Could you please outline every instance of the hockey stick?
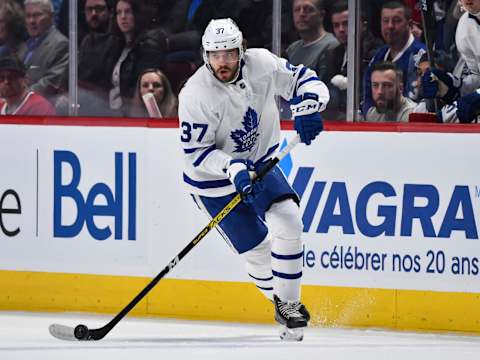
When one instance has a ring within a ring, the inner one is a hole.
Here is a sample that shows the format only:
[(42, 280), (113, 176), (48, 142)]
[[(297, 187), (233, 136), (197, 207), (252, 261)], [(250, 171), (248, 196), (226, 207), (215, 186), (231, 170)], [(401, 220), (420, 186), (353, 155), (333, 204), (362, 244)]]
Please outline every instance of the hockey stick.
[[(49, 330), (52, 336), (64, 340), (99, 340), (106, 336), (117, 324), (123, 318), (142, 300), (155, 285), (179, 263), (207, 234), (207, 233), (221, 222), (241, 201), (241, 197), (238, 193), (182, 250), (178, 253), (156, 277), (152, 279), (142, 291), (136, 295), (134, 299), (123, 309), (108, 323), (103, 327), (95, 329), (90, 329), (85, 325), (81, 324), (73, 327), (57, 324), (53, 324), (49, 326)], [(300, 142), (300, 136), (296, 135), (277, 156), (268, 162), (259, 172), (253, 181), (259, 181)]]
[[(434, 56), (433, 52), (434, 42), (434, 37), (433, 35), (435, 31), (436, 25), (434, 10), (433, 5), (433, 0), (420, 0), (420, 7), (422, 19), (422, 23), (424, 32), (424, 36), (426, 44), (427, 58), (431, 68), (434, 66)], [(438, 100), (435, 98), (432, 100), (435, 113), (436, 115), (439, 109)], [(428, 106), (428, 99), (426, 99)]]

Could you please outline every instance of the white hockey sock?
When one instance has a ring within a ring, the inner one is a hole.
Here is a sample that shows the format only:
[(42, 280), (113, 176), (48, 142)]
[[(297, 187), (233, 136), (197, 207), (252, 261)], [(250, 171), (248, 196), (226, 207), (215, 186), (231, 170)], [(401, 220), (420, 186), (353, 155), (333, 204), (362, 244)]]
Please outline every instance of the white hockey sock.
[(300, 290), (302, 274), (302, 270), (303, 248), (300, 239), (297, 241), (288, 240), (290, 241), (275, 239), (272, 246), (272, 270), (274, 277), (274, 284), (275, 294), (283, 301), (296, 301), (300, 300)]
[(283, 301), (298, 301), (300, 298), (300, 289), (302, 273), (303, 247), (301, 237), (303, 226), (300, 215), (298, 206), (291, 200), (286, 200), (279, 203), (274, 203), (266, 214), (266, 220), (272, 240), (272, 271), (274, 278), (274, 293)]
[(244, 253), (243, 255), (246, 261), (246, 269), (250, 278), (267, 299), (273, 300), (273, 277), (271, 267), (271, 242), (267, 237), (265, 240), (254, 248)]
[[(273, 300), (273, 288), (274, 290), (273, 283), (273, 276), (270, 270), (269, 274), (257, 274), (257, 276), (253, 275), (251, 270), (248, 274), (251, 280), (255, 283), (256, 287), (260, 290), (265, 297), (270, 300)], [(261, 277), (257, 277), (258, 275), (263, 276)]]

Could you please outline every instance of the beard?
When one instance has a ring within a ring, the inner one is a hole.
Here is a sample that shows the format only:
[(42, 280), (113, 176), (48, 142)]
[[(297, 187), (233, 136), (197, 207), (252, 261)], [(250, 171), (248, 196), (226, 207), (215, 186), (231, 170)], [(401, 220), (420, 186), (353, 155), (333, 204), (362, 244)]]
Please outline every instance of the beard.
[(382, 98), (380, 99), (384, 101), (382, 105), (377, 104), (376, 100), (375, 102), (375, 106), (377, 110), (378, 113), (384, 114), (391, 113), (395, 113), (399, 110), (401, 102), (401, 97), (402, 97), (401, 93), (399, 89), (397, 89), (394, 94), (394, 97), (391, 99), (386, 99)]
[(392, 99), (385, 101), (382, 105), (378, 105), (377, 103), (376, 107), (377, 111), (382, 114), (391, 113), (396, 111), (396, 106), (397, 102), (395, 99)]
[(227, 66), (223, 66), (215, 70), (215, 75), (220, 81), (224, 82), (228, 82), (232, 80), (235, 77), (237, 69)]

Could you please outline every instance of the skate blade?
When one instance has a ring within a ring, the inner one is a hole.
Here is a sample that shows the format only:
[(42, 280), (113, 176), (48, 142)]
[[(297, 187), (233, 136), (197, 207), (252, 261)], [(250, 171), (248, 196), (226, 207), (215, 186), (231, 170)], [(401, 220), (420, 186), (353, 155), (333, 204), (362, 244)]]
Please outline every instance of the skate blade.
[(304, 331), (303, 333), (303, 328), (295, 328), (291, 329), (286, 327), (282, 325), (280, 328), (279, 335), (280, 335), (280, 339), (284, 341), (302, 341), (303, 339)]

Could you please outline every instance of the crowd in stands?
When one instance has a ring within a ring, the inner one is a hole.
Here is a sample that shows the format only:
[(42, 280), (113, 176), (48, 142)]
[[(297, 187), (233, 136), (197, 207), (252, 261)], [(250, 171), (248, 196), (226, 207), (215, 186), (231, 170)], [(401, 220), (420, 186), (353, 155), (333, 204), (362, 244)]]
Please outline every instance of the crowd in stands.
[[(249, 47), (272, 48), (272, 0), (78, 0), (78, 114), (84, 116), (109, 116), (150, 117), (142, 98), (147, 93), (152, 93), (162, 117), (177, 117), (177, 96), (183, 84), (202, 63), (200, 49), (203, 30), (211, 19), (229, 17), (236, 21), (242, 31)], [(428, 29), (427, 35), (434, 40), (432, 55), (427, 50), (421, 13), (416, 0), (362, 0), (361, 7), (359, 77), (362, 84), (358, 111), (364, 121), (409, 121), (409, 113), (436, 113), (439, 122), (476, 122), (476, 106), (480, 107), (480, 95), (475, 96), (478, 86), (472, 59), (468, 59), (468, 50), (457, 49), (457, 25), (469, 16), (462, 7), (466, 0), (434, 0), (435, 29)], [(69, 0), (0, 0), (0, 114), (67, 115), (69, 70)], [(346, 120), (347, 74), (348, 0), (282, 0), (281, 28), (282, 38), (282, 54), (293, 66), (304, 65), (310, 67), (329, 88), (331, 99), (324, 116), (328, 120)], [(289, 116), (288, 111), (281, 114), (284, 118)]]

